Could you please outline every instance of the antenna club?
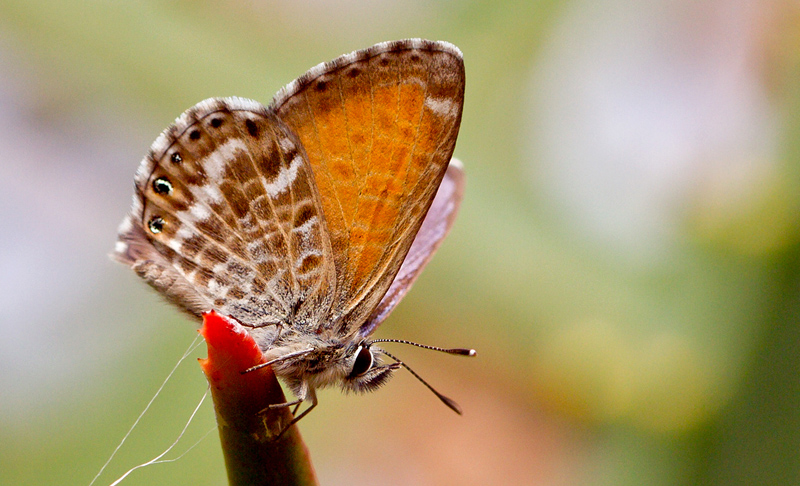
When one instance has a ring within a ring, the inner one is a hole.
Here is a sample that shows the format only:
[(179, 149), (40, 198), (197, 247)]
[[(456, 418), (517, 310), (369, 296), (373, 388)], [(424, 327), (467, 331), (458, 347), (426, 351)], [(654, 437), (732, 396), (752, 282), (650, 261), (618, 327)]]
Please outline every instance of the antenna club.
[(459, 415), (463, 415), (463, 411), (459, 405), (453, 400), (443, 395), (437, 393), (437, 397), (448, 407)]
[(434, 346), (426, 345), (406, 340), (398, 339), (377, 339), (367, 342), (367, 345), (371, 345), (377, 343), (397, 343), (410, 345), (430, 350), (472, 357), (477, 355), (476, 350), (468, 348), (445, 348)]

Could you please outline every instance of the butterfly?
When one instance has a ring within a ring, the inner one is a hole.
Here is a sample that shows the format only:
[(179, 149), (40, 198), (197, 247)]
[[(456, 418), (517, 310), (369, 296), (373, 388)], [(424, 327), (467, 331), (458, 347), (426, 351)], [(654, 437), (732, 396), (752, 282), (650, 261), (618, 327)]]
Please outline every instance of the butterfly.
[[(286, 406), (310, 400), (311, 404), (296, 421), (317, 405), (316, 389), (337, 384), (347, 391), (363, 392), (378, 388), (403, 365), (453, 410), (462, 413), (456, 403), (436, 391), (402, 362), (375, 344), (392, 340), (370, 340), (370, 336), (401, 300), (452, 226), (463, 194), (463, 166), (452, 157), (461, 120), (466, 76), (461, 51), (450, 43), (413, 39), (382, 43), (318, 65), (279, 91), (268, 107), (246, 98), (209, 98), (186, 111), (156, 139), (137, 170), (131, 211), (121, 224), (113, 258), (131, 268), (162, 295), (195, 318), (213, 309), (246, 327), (260, 347), (267, 362), (298, 398)], [(457, 354), (475, 356), (474, 350), (437, 348), (399, 340), (395, 341)], [(384, 365), (381, 356), (393, 359)]]

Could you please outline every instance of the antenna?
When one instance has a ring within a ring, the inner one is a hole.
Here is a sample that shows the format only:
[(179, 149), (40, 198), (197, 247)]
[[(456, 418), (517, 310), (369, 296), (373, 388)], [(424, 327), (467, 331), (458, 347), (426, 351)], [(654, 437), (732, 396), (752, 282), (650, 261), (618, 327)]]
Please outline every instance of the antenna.
[[(473, 357), (477, 355), (477, 350), (465, 348), (444, 348), (433, 346), (425, 345), (406, 340), (396, 339), (377, 339), (366, 343), (369, 344), (386, 342), (407, 344), (426, 349), (459, 355)], [(395, 359), (392, 355), (393, 360)]]
[[(448, 407), (460, 415), (463, 414), (460, 406), (453, 400), (443, 395), (435, 389), (426, 381), (403, 362), (391, 354), (380, 348), (376, 348), (380, 352), (394, 360), (406, 369), (432, 392)], [(475, 350), (450, 350), (439, 348), (431, 347), (410, 342), (399, 341), (382, 340), (372, 342), (403, 342), (403, 343), (416, 345), (428, 349), (437, 350), (445, 352), (458, 351), (467, 351), (473, 353), (455, 353), (458, 354), (464, 354), (470, 356), (474, 356)]]
[(303, 350), (290, 353), (252, 367), (245, 370), (240, 373), (245, 374), (267, 366), (269, 366), (277, 362), (280, 362), (286, 360), (312, 352), (315, 349), (311, 348), (312, 349)]

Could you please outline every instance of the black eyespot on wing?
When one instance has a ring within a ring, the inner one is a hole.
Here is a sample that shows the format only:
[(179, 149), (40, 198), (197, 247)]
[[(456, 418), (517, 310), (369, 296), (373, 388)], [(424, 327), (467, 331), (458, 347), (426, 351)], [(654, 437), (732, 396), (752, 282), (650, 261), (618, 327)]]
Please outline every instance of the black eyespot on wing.
[(171, 154), (170, 158), (172, 163), (178, 164), (182, 162), (183, 161), (182, 157), (179, 152), (175, 152)]
[(189, 134), (189, 138), (192, 140), (196, 140), (195, 141), (199, 139), (201, 135), (200, 131), (195, 129), (196, 130), (192, 130)]
[(148, 228), (153, 234), (157, 234), (163, 231), (164, 225), (166, 224), (163, 218), (159, 216), (154, 216), (149, 220), (148, 224)]
[(369, 348), (361, 346), (357, 352), (356, 356), (350, 376), (351, 377), (356, 377), (363, 376), (372, 367), (373, 361), (373, 357)]
[(219, 128), (222, 124), (222, 119), (220, 118), (213, 118), (212, 120), (211, 118), (210, 125), (214, 128)]
[(168, 195), (172, 193), (173, 187), (170, 181), (165, 177), (160, 177), (155, 179), (154, 179), (152, 184), (154, 191), (158, 194), (166, 194)]

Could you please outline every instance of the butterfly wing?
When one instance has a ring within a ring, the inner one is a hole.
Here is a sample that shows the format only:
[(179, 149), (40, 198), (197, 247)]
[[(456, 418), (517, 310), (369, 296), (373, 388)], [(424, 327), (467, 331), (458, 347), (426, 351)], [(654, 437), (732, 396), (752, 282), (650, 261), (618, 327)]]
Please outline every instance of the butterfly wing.
[(337, 292), (331, 311), (331, 322), (337, 333), (355, 333), (376, 308), (395, 278), (432, 202), (452, 156), (460, 123), (464, 93), (464, 68), (460, 51), (451, 44), (414, 39), (380, 44), (317, 66), (278, 93), (270, 107), (295, 132), (305, 148), (320, 195), (334, 256)]
[(264, 326), (271, 324), (316, 322), (327, 314), (335, 289), (333, 259), (319, 199), (308, 162), (294, 133), (262, 105), (252, 100), (230, 98), (206, 100), (187, 111), (155, 141), (136, 174), (133, 208), (121, 227), (114, 258), (130, 266), (150, 284), (189, 313), (197, 316), (213, 308), (247, 325)]
[(463, 167), (458, 159), (453, 159), (448, 168), (431, 206), (401, 266), (390, 287), (368, 319), (361, 327), (359, 333), (362, 337), (369, 336), (402, 299), (433, 255), (451, 228), (457, 214), (463, 194), (464, 184)]

